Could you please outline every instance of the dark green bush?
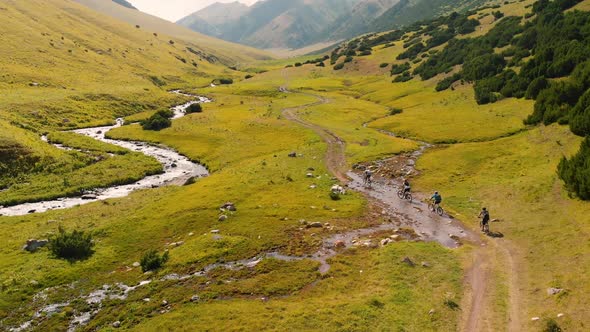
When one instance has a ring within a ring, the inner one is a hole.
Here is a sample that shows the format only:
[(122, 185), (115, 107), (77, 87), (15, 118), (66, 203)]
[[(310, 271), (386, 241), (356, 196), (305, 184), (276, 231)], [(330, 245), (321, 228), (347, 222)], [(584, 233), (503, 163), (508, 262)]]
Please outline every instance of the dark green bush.
[(151, 130), (158, 131), (167, 128), (171, 126), (171, 121), (170, 119), (173, 115), (172, 111), (166, 110), (161, 110), (156, 113), (146, 120), (141, 122), (142, 128), (145, 130)]
[(392, 116), (395, 115), (403, 113), (403, 110), (399, 108), (391, 108), (389, 114), (390, 115)]
[(301, 67), (302, 65), (302, 63), (298, 62), (293, 65), (296, 67)]
[(344, 68), (344, 63), (339, 63), (341, 64), (337, 64), (332, 68), (335, 70), (340, 70)]
[(202, 105), (199, 103), (194, 103), (196, 104), (192, 104), (186, 108), (186, 114), (199, 113), (201, 113), (203, 110)]
[(380, 66), (380, 68), (384, 68), (389, 66), (389, 64), (387, 63), (381, 63)]
[(145, 253), (141, 259), (140, 263), (143, 272), (152, 271), (156, 270), (160, 268), (167, 262), (169, 258), (169, 254), (167, 251), (161, 255), (154, 248)]
[(402, 64), (396, 64), (392, 65), (391, 71), (391, 75), (395, 75), (400, 74), (404, 72), (409, 70), (411, 67), (410, 63), (408, 62), (406, 62)]
[(336, 192), (331, 192), (330, 194), (330, 198), (335, 201), (337, 201), (341, 199), (340, 194)]
[(214, 84), (223, 85), (229, 85), (234, 83), (233, 79), (229, 78), (219, 78), (213, 81)]
[(58, 234), (50, 238), (48, 245), (50, 252), (56, 257), (73, 261), (86, 259), (92, 255), (94, 251), (93, 250), (94, 245), (91, 234), (76, 230), (68, 232), (60, 226)]
[(245, 76), (245, 78), (246, 80), (254, 77), (252, 76), (254, 75), (249, 74)]
[(447, 77), (439, 82), (438, 83), (436, 87), (436, 91), (442, 91), (447, 89), (455, 82), (461, 79), (461, 74), (459, 73), (454, 74), (454, 75)]

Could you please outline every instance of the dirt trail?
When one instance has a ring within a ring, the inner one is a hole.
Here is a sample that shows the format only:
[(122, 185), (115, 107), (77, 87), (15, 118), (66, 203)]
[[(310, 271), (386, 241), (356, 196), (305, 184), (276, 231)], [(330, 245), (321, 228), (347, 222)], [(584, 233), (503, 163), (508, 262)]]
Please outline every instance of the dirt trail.
[[(472, 265), (468, 268), (464, 281), (466, 286), (463, 302), (463, 316), (460, 330), (465, 331), (478, 331), (493, 330), (485, 322), (489, 299), (488, 288), (492, 268), (490, 260), (490, 248), (486, 239), (466, 227), (459, 221), (445, 214), (441, 217), (428, 212), (426, 204), (420, 201), (407, 202), (396, 197), (396, 191), (400, 184), (392, 182), (375, 182), (370, 190), (364, 186), (360, 175), (347, 171), (345, 152), (345, 142), (336, 135), (325, 128), (305, 121), (298, 117), (297, 112), (303, 109), (327, 103), (330, 101), (325, 97), (309, 93), (302, 93), (317, 98), (318, 102), (291, 108), (284, 109), (283, 114), (287, 119), (312, 130), (322, 138), (328, 146), (326, 158), (326, 164), (328, 169), (337, 179), (353, 189), (363, 193), (369, 198), (382, 205), (387, 214), (401, 221), (402, 226), (411, 227), (426, 240), (433, 240), (451, 248), (457, 247), (464, 241), (473, 244), (476, 248), (473, 252)], [(510, 296), (509, 331), (517, 331), (520, 327), (518, 316), (518, 296), (514, 291), (516, 284), (516, 275), (513, 271), (510, 275)], [(428, 146), (426, 146), (410, 155), (408, 166), (413, 168), (416, 160)], [(511, 252), (507, 249), (505, 253), (513, 269)], [(287, 87), (283, 86), (279, 90), (288, 93)]]

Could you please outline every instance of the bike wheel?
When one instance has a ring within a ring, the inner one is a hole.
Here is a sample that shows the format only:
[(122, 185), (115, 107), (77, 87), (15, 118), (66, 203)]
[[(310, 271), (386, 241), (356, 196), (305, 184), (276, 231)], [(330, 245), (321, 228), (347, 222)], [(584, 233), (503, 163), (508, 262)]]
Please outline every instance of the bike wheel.
[(398, 197), (401, 199), (405, 198), (404, 197), (404, 192), (401, 190), (397, 192)]
[(412, 202), (412, 195), (409, 193), (406, 194), (406, 199), (410, 202)]
[(428, 206), (428, 210), (432, 212), (436, 211), (435, 210), (435, 208), (433, 204), (431, 203), (429, 203)]
[(438, 206), (436, 210), (437, 214), (439, 214), (441, 217), (444, 213), (444, 210), (439, 206), (439, 208)]

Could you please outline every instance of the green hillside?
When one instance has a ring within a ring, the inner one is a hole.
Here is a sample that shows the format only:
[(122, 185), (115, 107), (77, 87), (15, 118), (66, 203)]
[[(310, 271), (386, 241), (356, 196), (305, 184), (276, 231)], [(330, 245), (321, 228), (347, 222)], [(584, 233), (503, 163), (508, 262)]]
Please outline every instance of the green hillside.
[[(138, 121), (190, 98), (169, 93), (174, 88), (213, 99), (199, 111), (171, 121), (171, 126), (156, 131), (129, 124), (107, 132), (109, 138), (162, 144), (208, 167), (211, 175), (176, 185), (133, 191), (129, 195), (65, 209), (0, 218), (0, 327), (47, 331), (201, 331), (585, 331), (590, 312), (589, 202), (585, 199), (587, 155), (586, 87), (588, 1), (515, 1), (476, 10), (455, 12), (397, 30), (364, 35), (345, 42), (330, 53), (287, 60), (243, 60), (237, 70), (223, 66), (224, 47), (213, 49), (104, 16), (72, 1), (9, 1), (0, 5), (0, 19), (11, 28), (0, 31), (0, 64), (7, 70), (0, 75), (0, 199), (36, 200), (65, 191), (65, 184), (111, 184), (121, 179), (141, 177), (161, 166), (149, 157), (62, 130), (111, 123), (116, 116)], [(74, 230), (84, 231), (92, 251), (81, 259), (65, 259), (52, 251), (56, 242), (31, 253), (22, 249), (29, 239), (55, 239)], [(435, 190), (442, 194), (443, 217), (429, 211), (425, 203)], [(485, 206), (491, 213), (490, 233), (480, 232), (478, 214)], [(411, 181), (412, 202), (397, 197), (403, 178)], [(81, 151), (62, 151), (38, 138), (45, 131), (50, 139)], [(363, 184), (361, 177), (366, 166), (373, 170), (374, 182)]]

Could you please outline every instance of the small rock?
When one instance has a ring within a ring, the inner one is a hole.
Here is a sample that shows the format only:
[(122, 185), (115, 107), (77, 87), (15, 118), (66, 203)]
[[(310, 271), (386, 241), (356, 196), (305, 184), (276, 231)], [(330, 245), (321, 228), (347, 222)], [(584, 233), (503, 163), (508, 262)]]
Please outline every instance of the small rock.
[(121, 322), (120, 321), (116, 321), (112, 323), (112, 327), (115, 328), (119, 328), (121, 326)]
[(550, 295), (556, 295), (562, 292), (563, 290), (564, 289), (556, 288), (548, 288), (547, 290), (547, 294)]
[(140, 265), (140, 263), (139, 262), (135, 262), (131, 265), (134, 267), (139, 267)]
[(308, 187), (311, 189), (316, 189), (317, 187), (317, 185), (313, 184)]
[(24, 250), (31, 252), (34, 252), (38, 250), (38, 249), (47, 245), (49, 241), (46, 239), (41, 240), (33, 239), (29, 239), (23, 247), (23, 251)]
[(388, 238), (384, 238), (386, 239), (381, 240), (380, 244), (382, 245), (380, 246), (385, 246), (390, 243), (391, 240)]
[(559, 313), (557, 316), (557, 318), (561, 318), (565, 316), (564, 315), (563, 313)]
[(306, 176), (308, 178), (313, 178), (314, 176), (314, 174), (312, 173), (307, 173)]
[(422, 267), (429, 268), (431, 265), (427, 262), (422, 262), (421, 265)]
[(429, 315), (433, 315), (436, 311), (433, 309), (432, 308), (429, 312)]
[(414, 267), (415, 265), (415, 264), (409, 257), (405, 257), (402, 261), (402, 262), (407, 264), (409, 266)]
[(313, 222), (307, 225), (310, 228), (322, 228), (323, 226), (321, 222)]
[(328, 222), (324, 223), (325, 228), (326, 227), (330, 227), (330, 223), (326, 223)]
[(234, 203), (230, 202), (227, 202), (221, 206), (220, 209), (229, 211), (233, 212), (237, 211), (237, 209)]
[(535, 317), (531, 318), (531, 321), (538, 321), (541, 319), (538, 317)]
[(395, 240), (393, 241), (397, 241), (400, 237), (400, 236), (399, 234), (395, 234), (391, 236), (390, 235), (390, 239)]
[(221, 231), (217, 230), (211, 230), (211, 233), (213, 234), (217, 234)]
[(161, 306), (165, 306), (164, 307), (168, 305), (169, 304), (167, 300), (163, 300), (161, 304)]
[(81, 197), (84, 200), (96, 200), (98, 198), (97, 195), (93, 194), (86, 194)]
[(297, 157), (297, 152), (292, 152), (288, 154), (288, 157), (295, 158)]
[(200, 301), (200, 297), (197, 295), (193, 295), (190, 300), (192, 302), (196, 302)]
[(346, 245), (344, 241), (340, 240), (335, 242), (335, 247), (338, 248), (344, 248)]
[(143, 301), (145, 302), (149, 302), (152, 300), (149, 298), (144, 298)]
[(191, 232), (187, 235), (189, 236), (193, 236), (194, 234), (195, 233)]
[(312, 172), (316, 171), (315, 170), (313, 167), (309, 167), (307, 170), (307, 171)]
[(228, 218), (228, 216), (226, 215), (220, 215), (218, 219), (218, 221), (222, 222), (227, 220)]

